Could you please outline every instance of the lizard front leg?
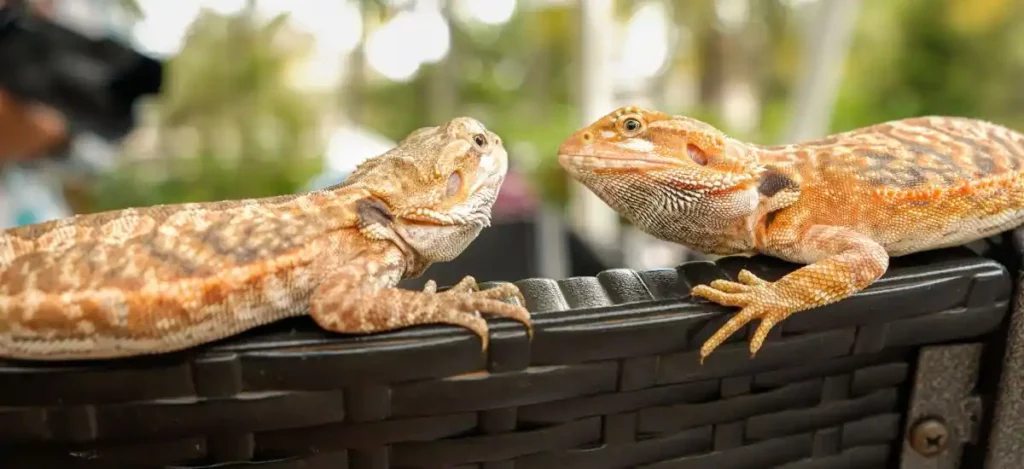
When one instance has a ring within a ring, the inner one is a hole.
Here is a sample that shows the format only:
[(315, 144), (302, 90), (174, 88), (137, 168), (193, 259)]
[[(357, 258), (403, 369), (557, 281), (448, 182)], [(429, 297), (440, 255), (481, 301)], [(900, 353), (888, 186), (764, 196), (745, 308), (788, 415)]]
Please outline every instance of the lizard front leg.
[[(522, 306), (525, 302), (517, 287), (507, 284), (481, 291), (472, 277), (467, 276), (446, 292), (436, 293), (436, 283), (432, 280), (427, 282), (422, 292), (392, 287), (378, 272), (367, 274), (378, 269), (372, 261), (353, 261), (328, 276), (313, 293), (310, 300), (310, 316), (324, 329), (341, 333), (373, 333), (426, 324), (448, 324), (468, 328), (481, 338), (482, 350), (486, 351), (489, 344), (489, 327), (479, 313), (486, 313), (515, 320), (527, 327), (528, 336), (532, 339), (533, 333), (529, 310)], [(516, 297), (520, 305), (513, 305), (500, 300), (511, 296)]]
[[(884, 274), (888, 266), (889, 257), (884, 248), (872, 239), (848, 228), (832, 226), (814, 225), (804, 230), (780, 245), (772, 245), (773, 250), (785, 254), (789, 258), (809, 264), (773, 282), (764, 281), (745, 269), (738, 274), (738, 282), (715, 280), (709, 285), (695, 286), (691, 294), (727, 306), (741, 307), (740, 311), (705, 342), (701, 349), (701, 362), (731, 335), (755, 318), (762, 320), (750, 341), (751, 357), (757, 353), (772, 327), (794, 313), (840, 301), (864, 289)], [(781, 236), (769, 234), (767, 240), (778, 242)]]

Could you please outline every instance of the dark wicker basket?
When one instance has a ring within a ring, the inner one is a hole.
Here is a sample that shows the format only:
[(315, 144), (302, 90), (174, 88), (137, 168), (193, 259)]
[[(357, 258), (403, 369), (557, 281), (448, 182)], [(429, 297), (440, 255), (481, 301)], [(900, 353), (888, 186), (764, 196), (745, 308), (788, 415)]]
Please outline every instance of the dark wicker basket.
[(431, 326), (369, 336), (340, 336), (320, 331), (308, 317), (287, 320), (188, 353), (95, 363), (45, 364), (0, 362), (0, 468), (212, 467), (283, 468), (746, 468), (899, 468), (920, 345), (963, 341), (995, 332), (1011, 307), (1012, 279), (1007, 267), (962, 248), (896, 259), (885, 278), (850, 300), (793, 316), (776, 329), (756, 358), (750, 359), (745, 334), (738, 334), (701, 366), (696, 349), (733, 311), (689, 298), (690, 286), (734, 275), (743, 267), (772, 280), (796, 267), (764, 258), (731, 258), (645, 272), (620, 269), (565, 280), (533, 279), (519, 281), (535, 320), (537, 334), (531, 344), (520, 324), (492, 319), (492, 349), (485, 356), (475, 335), (454, 327)]

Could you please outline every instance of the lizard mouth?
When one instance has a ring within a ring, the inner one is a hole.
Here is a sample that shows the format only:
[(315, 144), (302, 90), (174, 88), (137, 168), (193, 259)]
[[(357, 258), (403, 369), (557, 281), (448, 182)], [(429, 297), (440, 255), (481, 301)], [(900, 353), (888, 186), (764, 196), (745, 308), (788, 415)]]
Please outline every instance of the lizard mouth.
[(450, 214), (428, 209), (421, 208), (404, 213), (397, 214), (397, 218), (401, 219), (405, 225), (414, 225), (426, 227), (433, 227), (448, 226), (458, 224), (458, 220)]
[(477, 226), (486, 227), (490, 225), (490, 213), (479, 213), (475, 212), (464, 216), (455, 216), (439, 213), (433, 213), (429, 215), (420, 214), (409, 216), (401, 216), (401, 223), (396, 224), (407, 230), (414, 230), (463, 229)]
[(559, 161), (562, 166), (568, 169), (584, 169), (594, 171), (649, 170), (678, 168), (683, 166), (677, 159), (651, 154), (642, 154), (624, 153), (620, 151), (592, 151), (585, 152), (559, 153)]

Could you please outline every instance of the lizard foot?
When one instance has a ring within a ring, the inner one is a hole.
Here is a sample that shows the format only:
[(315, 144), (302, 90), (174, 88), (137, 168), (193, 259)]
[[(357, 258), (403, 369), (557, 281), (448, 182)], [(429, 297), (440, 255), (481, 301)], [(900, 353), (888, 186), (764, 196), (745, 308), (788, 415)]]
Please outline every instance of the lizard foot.
[[(468, 275), (448, 290), (438, 293), (436, 281), (428, 280), (421, 291), (391, 288), (367, 294), (357, 290), (355, 295), (347, 285), (327, 282), (314, 293), (310, 301), (310, 315), (324, 329), (344, 333), (369, 333), (425, 324), (446, 324), (458, 326), (471, 330), (481, 338), (483, 351), (487, 350), (489, 343), (489, 328), (481, 313), (516, 320), (524, 325), (531, 341), (533, 337), (531, 317), (521, 293), (514, 284), (504, 284), (481, 291), (474, 278)], [(510, 297), (515, 297), (519, 304), (513, 304), (504, 300)]]
[(751, 357), (755, 356), (765, 340), (771, 328), (793, 313), (794, 309), (789, 307), (772, 283), (764, 280), (744, 269), (738, 273), (738, 282), (723, 280), (714, 280), (708, 285), (697, 285), (691, 290), (691, 294), (725, 306), (734, 306), (742, 309), (713, 334), (701, 347), (701, 362), (730, 336), (755, 318), (759, 318), (761, 322), (750, 342)]
[[(504, 284), (484, 290), (480, 290), (474, 278), (470, 276), (466, 276), (459, 282), (446, 291), (434, 294), (442, 304), (447, 306), (440, 315), (441, 322), (459, 323), (458, 315), (463, 317), (470, 312), (478, 321), (470, 321), (476, 324), (466, 326), (478, 334), (481, 338), (483, 351), (487, 349), (489, 340), (486, 322), (479, 318), (479, 313), (484, 313), (499, 317), (516, 320), (526, 327), (528, 337), (531, 341), (533, 337), (533, 330), (530, 313), (524, 306), (525, 300), (522, 294), (514, 284)], [(510, 304), (502, 300), (509, 297), (515, 297), (519, 304)]]

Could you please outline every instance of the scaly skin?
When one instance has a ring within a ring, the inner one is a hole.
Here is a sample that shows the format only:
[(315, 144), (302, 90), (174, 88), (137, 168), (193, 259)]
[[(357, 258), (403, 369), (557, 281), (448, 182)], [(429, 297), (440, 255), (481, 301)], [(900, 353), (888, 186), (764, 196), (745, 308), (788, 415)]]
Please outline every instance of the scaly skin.
[(522, 297), (513, 284), (478, 292), (474, 279), (468, 276), (447, 292), (438, 293), (432, 280), (422, 293), (394, 288), (400, 279), (420, 276), (431, 263), (455, 259), (490, 221), (490, 211), (507, 171), (507, 155), (499, 137), (472, 118), (457, 118), (441, 126), (418, 129), (387, 153), (364, 162), (343, 184), (307, 194), (245, 200), (135, 208), (74, 217), (0, 232), (0, 356), (20, 359), (59, 360), (110, 358), (175, 351), (216, 340), (284, 317), (308, 314), (324, 329), (344, 333), (371, 333), (422, 324), (443, 323), (466, 327), (479, 335), (486, 351), (489, 330), (477, 310), (521, 321), (533, 337), (527, 309), (501, 301), (506, 296)]
[(886, 272), (890, 257), (958, 245), (1014, 228), (1024, 222), (1024, 135), (995, 124), (966, 118), (926, 116), (887, 122), (793, 145), (765, 146), (739, 141), (698, 120), (635, 107), (622, 107), (569, 136), (559, 148), (559, 161), (566, 171), (639, 228), (654, 236), (714, 255), (763, 254), (806, 265), (774, 282), (765, 281), (743, 270), (736, 281), (719, 280), (693, 288), (692, 294), (723, 305), (739, 307), (740, 311), (701, 346), (701, 361), (735, 332), (756, 318), (761, 321), (749, 344), (752, 357), (759, 350), (772, 327), (793, 313), (840, 301), (867, 287)]

